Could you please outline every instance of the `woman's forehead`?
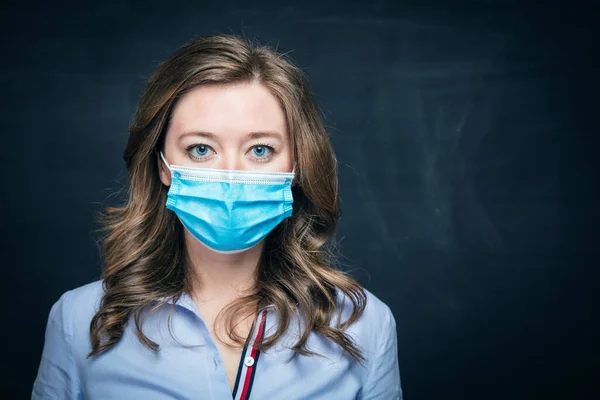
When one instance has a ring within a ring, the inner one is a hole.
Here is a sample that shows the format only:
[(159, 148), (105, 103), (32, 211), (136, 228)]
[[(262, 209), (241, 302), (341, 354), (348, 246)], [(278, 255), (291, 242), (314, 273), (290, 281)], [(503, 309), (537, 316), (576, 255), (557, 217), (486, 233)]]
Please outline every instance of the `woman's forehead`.
[(179, 99), (176, 104), (171, 118), (169, 131), (179, 135), (191, 132), (208, 132), (216, 135), (229, 134), (245, 134), (260, 132), (278, 133), (284, 140), (287, 135), (286, 120), (285, 115), (277, 99), (270, 93), (268, 89), (259, 83), (239, 83), (223, 85), (205, 85), (194, 88)]

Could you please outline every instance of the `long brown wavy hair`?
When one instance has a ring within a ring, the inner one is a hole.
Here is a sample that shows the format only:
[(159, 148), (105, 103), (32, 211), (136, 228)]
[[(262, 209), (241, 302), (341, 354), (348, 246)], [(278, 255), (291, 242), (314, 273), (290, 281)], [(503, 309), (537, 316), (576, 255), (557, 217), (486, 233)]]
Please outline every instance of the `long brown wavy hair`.
[[(183, 227), (176, 215), (165, 207), (168, 189), (159, 178), (158, 152), (162, 147), (171, 112), (177, 99), (199, 85), (258, 82), (265, 86), (280, 103), (285, 115), (296, 164), (297, 179), (292, 189), (294, 199), (292, 216), (280, 223), (266, 238), (256, 274), (256, 285), (251, 293), (232, 302), (218, 315), (225, 314), (229, 339), (242, 346), (246, 339), (237, 334), (231, 325), (240, 315), (254, 312), (273, 303), (278, 319), (277, 330), (258, 345), (261, 351), (269, 350), (288, 329), (295, 307), (304, 317), (304, 330), (293, 348), (293, 354), (318, 355), (305, 347), (311, 330), (338, 344), (356, 361), (362, 364), (365, 360), (360, 349), (344, 331), (361, 316), (366, 305), (366, 294), (360, 285), (347, 273), (335, 268), (333, 235), (340, 215), (338, 188), (337, 162), (305, 74), (285, 55), (269, 47), (235, 35), (213, 35), (194, 39), (160, 64), (148, 81), (129, 129), (130, 134), (124, 154), (129, 180), (128, 200), (120, 207), (106, 207), (100, 215), (104, 292), (100, 307), (90, 323), (91, 351), (88, 357), (105, 351), (121, 339), (129, 319), (133, 315), (139, 340), (150, 349), (157, 351), (160, 346), (144, 334), (142, 327), (146, 308), (153, 311), (171, 301), (176, 302), (184, 292), (191, 293), (192, 283), (189, 260), (185, 250)], [(332, 324), (334, 314), (338, 309), (337, 288), (352, 301), (352, 313), (346, 321)]]

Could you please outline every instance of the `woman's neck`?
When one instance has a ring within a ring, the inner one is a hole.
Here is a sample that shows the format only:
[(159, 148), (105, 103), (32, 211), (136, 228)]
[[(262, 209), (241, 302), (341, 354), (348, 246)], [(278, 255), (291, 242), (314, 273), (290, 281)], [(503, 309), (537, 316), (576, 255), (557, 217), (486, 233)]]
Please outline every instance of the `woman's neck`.
[(196, 240), (186, 229), (185, 238), (186, 248), (191, 264), (191, 272), (193, 276), (193, 291), (192, 296), (197, 303), (213, 303), (217, 304), (228, 303), (244, 294), (249, 294), (244, 290), (250, 290), (254, 287), (258, 265), (263, 246), (262, 242), (250, 249), (239, 253), (227, 254), (219, 253), (212, 250)]

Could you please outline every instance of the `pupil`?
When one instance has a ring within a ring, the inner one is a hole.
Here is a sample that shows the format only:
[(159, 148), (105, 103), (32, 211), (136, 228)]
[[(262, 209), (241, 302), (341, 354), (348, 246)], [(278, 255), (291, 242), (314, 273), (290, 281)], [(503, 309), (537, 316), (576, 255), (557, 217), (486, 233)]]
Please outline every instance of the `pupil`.
[(255, 153), (258, 155), (262, 155), (263, 151), (264, 153), (264, 148), (261, 146), (255, 148)]

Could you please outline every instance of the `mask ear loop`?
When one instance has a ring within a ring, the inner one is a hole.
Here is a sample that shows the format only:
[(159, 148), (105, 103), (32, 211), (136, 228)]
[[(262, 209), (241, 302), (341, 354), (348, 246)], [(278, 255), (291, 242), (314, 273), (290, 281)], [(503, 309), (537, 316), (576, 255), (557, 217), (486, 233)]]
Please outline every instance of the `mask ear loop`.
[(162, 159), (166, 165), (169, 170), (171, 170), (171, 168), (167, 161), (166, 160), (164, 156), (162, 151), (160, 151), (160, 155)]

